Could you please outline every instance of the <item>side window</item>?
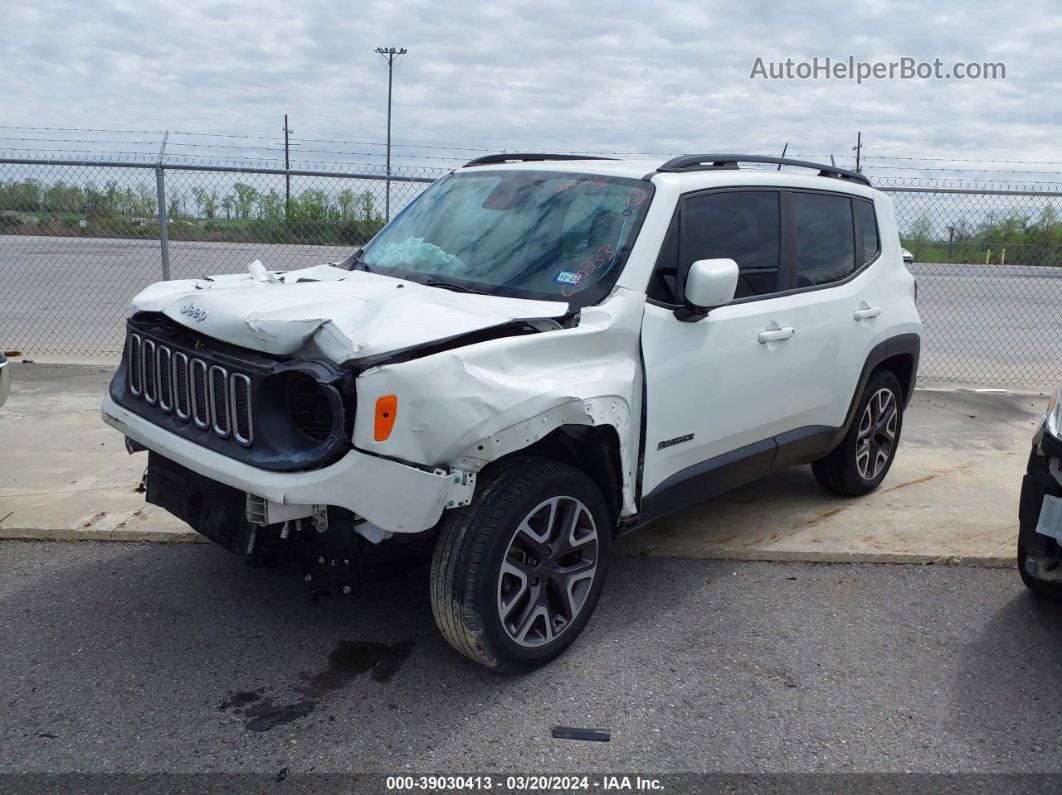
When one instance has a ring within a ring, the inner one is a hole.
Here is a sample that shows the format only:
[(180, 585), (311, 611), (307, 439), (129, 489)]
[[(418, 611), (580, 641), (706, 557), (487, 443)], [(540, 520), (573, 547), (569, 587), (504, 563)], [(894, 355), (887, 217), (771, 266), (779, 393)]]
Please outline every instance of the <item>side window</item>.
[(857, 226), (861, 229), (863, 244), (863, 262), (868, 263), (875, 259), (880, 252), (880, 244), (874, 205), (871, 201), (860, 199), (854, 199)]
[(798, 192), (793, 194), (796, 240), (796, 264), (797, 286), (801, 287), (824, 284), (842, 279), (853, 273), (856, 267), (854, 230), (851, 199), (845, 196)]
[(779, 192), (773, 191), (725, 191), (690, 197), (684, 200), (678, 218), (678, 228), (673, 224), (664, 243), (657, 271), (650, 286), (649, 297), (666, 286), (675, 300), (674, 272), (685, 273), (695, 260), (714, 258), (731, 258), (737, 262), (740, 272), (736, 298), (769, 294), (777, 291), (779, 282), (780, 240)]
[(677, 296), (678, 292), (676, 284), (679, 258), (679, 213), (676, 213), (671, 222), (662, 245), (647, 291), (648, 298), (665, 303), (674, 304), (678, 302)]

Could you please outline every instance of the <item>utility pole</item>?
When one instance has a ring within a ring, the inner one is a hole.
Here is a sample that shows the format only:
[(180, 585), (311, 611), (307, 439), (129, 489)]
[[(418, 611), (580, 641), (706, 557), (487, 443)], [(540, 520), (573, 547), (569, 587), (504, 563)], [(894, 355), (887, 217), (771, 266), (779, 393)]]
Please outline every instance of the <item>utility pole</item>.
[(390, 212), (391, 160), (391, 126), (392, 104), (393, 68), (397, 58), (407, 53), (406, 48), (378, 47), (375, 52), (385, 57), (388, 62), (388, 89), (387, 122), (386, 168), (385, 209), (385, 222), (389, 222)]
[(855, 172), (860, 173), (861, 171), (861, 132), (857, 132), (857, 145), (851, 149), (856, 152)]
[(162, 274), (162, 279), (166, 281), (171, 279), (168, 243), (168, 223), (164, 179), (163, 160), (168, 138), (168, 129), (164, 134), (156, 166), (157, 195)]
[[(285, 163), (285, 171), (290, 172), (289, 145), (290, 136), (293, 131), (288, 126), (288, 115), (284, 114), (284, 141)], [(290, 174), (286, 172), (285, 177), (286, 188), (285, 193), (285, 220), (290, 216)]]

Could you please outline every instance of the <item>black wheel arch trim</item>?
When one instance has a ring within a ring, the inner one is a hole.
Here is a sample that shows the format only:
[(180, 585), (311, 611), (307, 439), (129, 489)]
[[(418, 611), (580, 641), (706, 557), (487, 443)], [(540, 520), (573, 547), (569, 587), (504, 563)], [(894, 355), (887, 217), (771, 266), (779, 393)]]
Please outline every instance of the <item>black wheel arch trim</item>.
[(872, 373), (884, 362), (898, 355), (908, 355), (912, 359), (910, 376), (904, 390), (903, 405), (905, 409), (912, 399), (916, 380), (920, 353), (920, 335), (913, 333), (907, 333), (888, 338), (875, 346), (868, 355), (861, 372), (844, 421), (837, 431), (827, 451), (831, 451), (842, 442), (854, 419), (861, 398)]

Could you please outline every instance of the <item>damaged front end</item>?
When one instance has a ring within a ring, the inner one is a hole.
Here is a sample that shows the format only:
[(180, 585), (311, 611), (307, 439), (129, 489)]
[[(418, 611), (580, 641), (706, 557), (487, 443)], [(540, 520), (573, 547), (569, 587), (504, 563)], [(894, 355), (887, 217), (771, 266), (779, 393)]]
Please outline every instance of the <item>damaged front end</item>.
[(109, 393), (114, 402), (154, 424), (206, 448), (267, 471), (297, 471), (319, 468), (340, 459), (351, 447), (355, 386), (353, 374), (326, 361), (295, 359), (289, 356), (274, 356), (222, 343), (193, 331), (158, 313), (140, 312), (127, 322), (126, 341), (122, 362), (111, 383)]
[(348, 593), (357, 588), (367, 570), (422, 552), (444, 509), (468, 504), (476, 476), (449, 468), (412, 465), (356, 450), (353, 442), (356, 372), (323, 359), (270, 354), (222, 342), (188, 328), (162, 313), (140, 311), (127, 322), (124, 354), (103, 403), (103, 419), (124, 434), (129, 452), (150, 451), (144, 482), (147, 501), (170, 512), (202, 535), (260, 565), (299, 565), (317, 592)]
[(568, 315), (568, 303), (454, 292), (394, 277), (324, 265), (278, 274), (266, 272), (257, 260), (248, 266), (248, 273), (155, 283), (133, 298), (133, 311), (160, 314), (200, 335), (247, 350), (275, 356), (320, 359), (339, 365), (378, 358), (478, 332), (528, 322), (548, 322)]
[(377, 527), (347, 509), (322, 505), (281, 504), (234, 488), (201, 475), (154, 452), (149, 452), (145, 477), (146, 501), (170, 512), (204, 536), (233, 553), (246, 555), (249, 565), (278, 568), (295, 567), (311, 586), (312, 594), (350, 594), (357, 591), (365, 580), (396, 566), (414, 565), (428, 560), (433, 540), (429, 533), (395, 535)]
[(1062, 597), (1062, 403), (1059, 399), (1060, 394), (1057, 390), (1052, 397), (1043, 421), (1037, 431), (1022, 486), (1019, 511), (1020, 525), (1018, 551), (1018, 563), (1023, 580), (1032, 590), (1051, 596)]
[[(599, 478), (617, 519), (635, 514), (641, 376), (636, 358), (644, 296), (619, 288), (605, 301), (570, 315), (566, 304), (451, 292), (386, 277), (323, 266), (277, 276), (252, 266), (249, 275), (155, 285), (134, 299), (134, 314), (127, 323), (125, 352), (103, 405), (103, 419), (126, 436), (129, 450), (149, 450), (145, 483), (148, 502), (166, 509), (204, 536), (259, 565), (298, 565), (317, 592), (346, 593), (356, 589), (367, 570), (429, 550), (444, 512), (471, 503), (478, 472), (504, 456), (556, 446)], [(382, 398), (393, 408), (386, 434), (381, 435), (377, 421)]]

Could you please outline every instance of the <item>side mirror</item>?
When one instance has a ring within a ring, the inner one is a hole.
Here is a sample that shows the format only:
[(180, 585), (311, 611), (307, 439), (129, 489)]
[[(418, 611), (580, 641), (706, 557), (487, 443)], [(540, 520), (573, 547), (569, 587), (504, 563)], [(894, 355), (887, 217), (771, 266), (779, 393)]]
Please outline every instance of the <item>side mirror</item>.
[(685, 285), (685, 306), (674, 311), (678, 320), (689, 321), (697, 321), (706, 317), (710, 310), (726, 304), (733, 300), (736, 291), (739, 274), (738, 264), (732, 259), (724, 258), (698, 260), (692, 263), (688, 272)]

